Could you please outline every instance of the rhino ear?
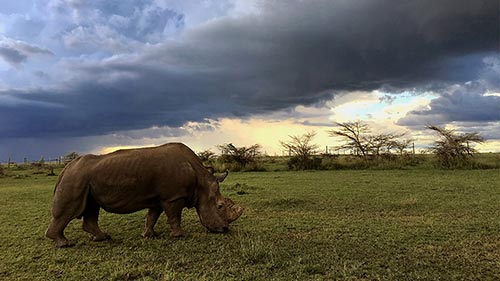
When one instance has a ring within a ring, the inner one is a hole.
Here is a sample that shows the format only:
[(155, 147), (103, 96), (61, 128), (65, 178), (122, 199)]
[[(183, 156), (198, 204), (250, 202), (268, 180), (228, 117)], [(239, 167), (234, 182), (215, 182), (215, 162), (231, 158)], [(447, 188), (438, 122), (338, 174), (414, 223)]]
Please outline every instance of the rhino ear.
[(217, 178), (217, 182), (221, 183), (222, 182), (223, 182), (228, 175), (229, 171), (230, 170), (226, 170), (226, 172), (225, 173), (218, 176)]
[(216, 173), (215, 172), (215, 169), (213, 167), (209, 166), (205, 166), (206, 169), (212, 174)]

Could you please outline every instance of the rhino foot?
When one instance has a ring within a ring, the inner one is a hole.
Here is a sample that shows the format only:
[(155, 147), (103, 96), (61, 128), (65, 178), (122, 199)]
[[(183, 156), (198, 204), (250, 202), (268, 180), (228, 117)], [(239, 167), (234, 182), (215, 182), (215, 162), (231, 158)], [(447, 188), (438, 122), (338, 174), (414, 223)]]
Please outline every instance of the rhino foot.
[(58, 248), (66, 248), (75, 246), (75, 243), (69, 240), (65, 239), (63, 240), (59, 240), (55, 242), (55, 247)]
[(170, 237), (179, 238), (186, 237), (186, 233), (183, 231), (181, 230), (177, 230), (179, 231), (172, 231), (170, 235), (172, 236)]
[(146, 231), (142, 233), (142, 237), (146, 239), (151, 239), (157, 237), (158, 235), (155, 231), (151, 230), (147, 230), (149, 231)]
[(110, 235), (109, 235), (105, 233), (101, 234), (103, 235), (96, 236), (91, 240), (95, 242), (110, 240), (111, 239)]

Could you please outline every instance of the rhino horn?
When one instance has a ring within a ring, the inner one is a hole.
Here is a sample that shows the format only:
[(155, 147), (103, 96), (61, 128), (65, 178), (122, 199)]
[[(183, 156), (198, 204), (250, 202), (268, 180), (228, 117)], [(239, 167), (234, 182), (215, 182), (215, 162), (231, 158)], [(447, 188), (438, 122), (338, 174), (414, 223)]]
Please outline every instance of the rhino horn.
[(229, 224), (239, 218), (242, 214), (244, 210), (242, 207), (235, 204), (234, 203), (231, 199), (227, 198), (225, 198), (226, 205), (227, 219)]
[(229, 170), (226, 170), (224, 174), (219, 175), (217, 178), (217, 182), (221, 183), (221, 181), (222, 183), (227, 176), (228, 176), (229, 172)]

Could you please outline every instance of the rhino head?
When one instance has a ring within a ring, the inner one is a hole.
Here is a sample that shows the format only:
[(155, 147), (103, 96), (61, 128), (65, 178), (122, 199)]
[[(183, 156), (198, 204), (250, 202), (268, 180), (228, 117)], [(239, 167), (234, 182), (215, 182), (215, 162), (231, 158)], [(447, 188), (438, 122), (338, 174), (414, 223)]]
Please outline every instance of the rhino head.
[(214, 178), (208, 181), (207, 186), (200, 192), (196, 209), (201, 222), (210, 232), (227, 232), (229, 224), (239, 218), (243, 212), (243, 208), (235, 204), (231, 199), (223, 197), (220, 191), (219, 183), (223, 181), (228, 176), (227, 170), (225, 173), (217, 177), (211, 176)]

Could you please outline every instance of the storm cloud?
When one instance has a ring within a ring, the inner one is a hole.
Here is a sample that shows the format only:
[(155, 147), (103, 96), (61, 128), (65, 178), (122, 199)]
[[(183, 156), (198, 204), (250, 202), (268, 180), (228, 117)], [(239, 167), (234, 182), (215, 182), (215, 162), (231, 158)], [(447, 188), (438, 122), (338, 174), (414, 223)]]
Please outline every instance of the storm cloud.
[(420, 127), (424, 124), (432, 124), (441, 125), (453, 122), (473, 122), (471, 123), (500, 121), (500, 96), (493, 95), (489, 95), (485, 86), (478, 82), (469, 82), (462, 86), (452, 86), (429, 104), (428, 108), (409, 112), (406, 116), (398, 121), (399, 125)]
[[(195, 26), (185, 27), (183, 14), (147, 3), (136, 10), (123, 10), (76, 1), (53, 8), (60, 12), (77, 11), (85, 24), (77, 25), (78, 21), (64, 32), (56, 33), (65, 53), (77, 52), (85, 54), (62, 59), (50, 76), (60, 78), (56, 84), (42, 87), (0, 90), (0, 100), (10, 100), (0, 104), (0, 136), (5, 137), (65, 137), (103, 135), (118, 131), (135, 130), (157, 126), (179, 127), (190, 121), (199, 121), (227, 116), (246, 116), (290, 108), (299, 105), (309, 105), (330, 99), (338, 92), (384, 89), (393, 91), (440, 91), (454, 85), (483, 79), (491, 91), (499, 89), (498, 81), (483, 75), (487, 64), (484, 59), (498, 56), (499, 33), (498, 14), (499, 2), (495, 0), (473, 1), (463, 0), (419, 1), (360, 0), (356, 1), (303, 1), (259, 2), (258, 12), (235, 16), (222, 16)], [(467, 100), (469, 93), (444, 95), (431, 106), (441, 111), (451, 105), (466, 106), (454, 99)], [(0, 49), (0, 56), (14, 64), (24, 61), (24, 54)], [(478, 107), (498, 101), (497, 97), (480, 97)], [(168, 24), (173, 24), (178, 35), (168, 38)], [(452, 119), (463, 119), (458, 111), (447, 116)], [(412, 112), (419, 116), (435, 112)]]

